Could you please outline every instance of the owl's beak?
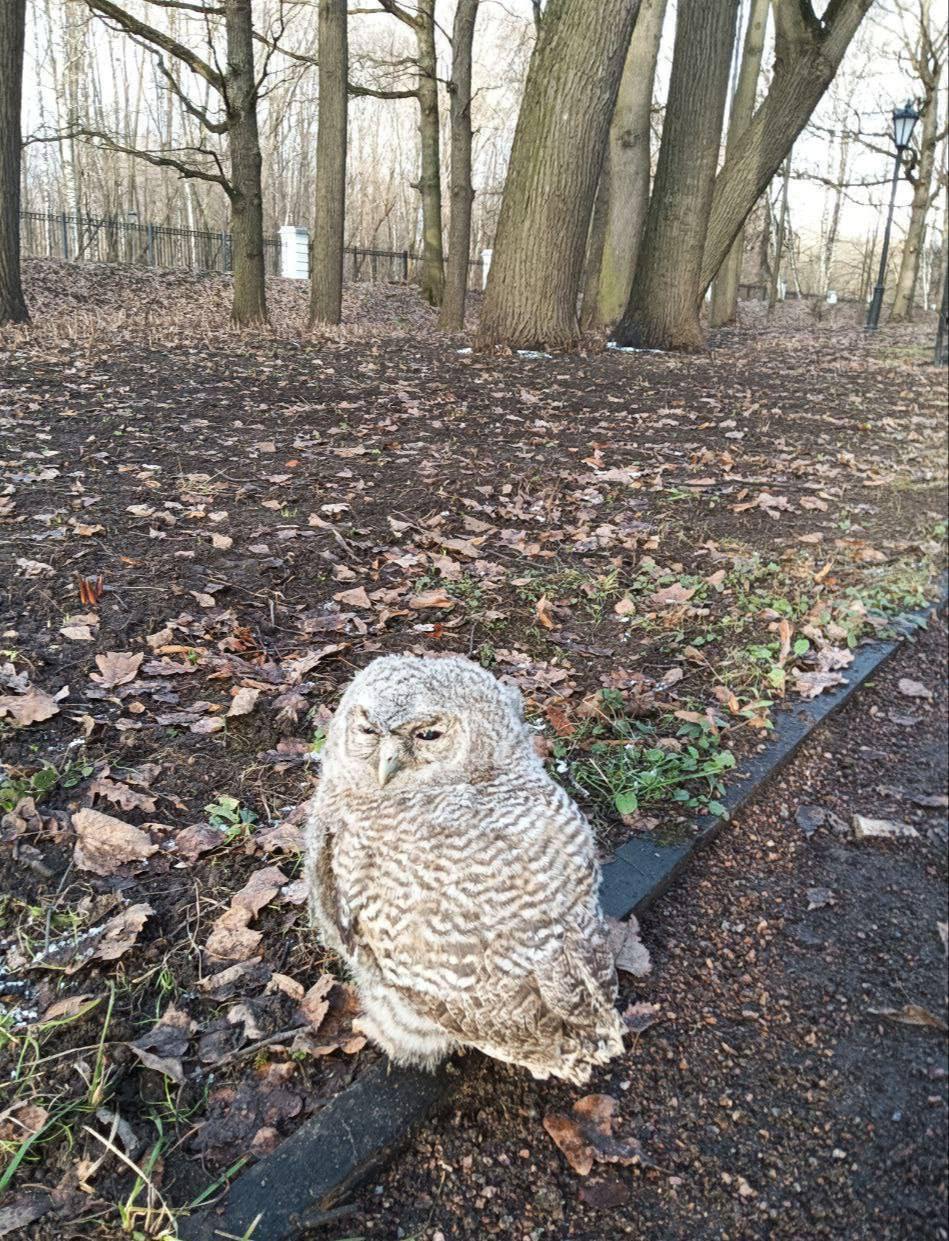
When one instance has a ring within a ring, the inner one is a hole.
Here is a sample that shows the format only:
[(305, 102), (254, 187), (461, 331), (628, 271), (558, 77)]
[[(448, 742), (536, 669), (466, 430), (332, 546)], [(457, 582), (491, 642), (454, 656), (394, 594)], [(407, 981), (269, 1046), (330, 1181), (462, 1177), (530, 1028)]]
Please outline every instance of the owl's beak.
[(404, 763), (399, 740), (394, 737), (383, 737), (380, 743), (378, 770), (378, 778), (380, 787), (384, 787), (393, 776), (403, 767)]

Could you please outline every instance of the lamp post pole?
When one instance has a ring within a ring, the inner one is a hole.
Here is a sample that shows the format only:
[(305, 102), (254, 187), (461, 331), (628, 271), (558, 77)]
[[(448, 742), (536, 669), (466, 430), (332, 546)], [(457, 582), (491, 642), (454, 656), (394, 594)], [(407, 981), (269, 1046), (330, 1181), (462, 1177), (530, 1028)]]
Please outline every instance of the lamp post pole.
[(877, 329), (884, 295), (885, 279), (892, 222), (894, 213), (895, 201), (902, 161), (903, 148), (897, 148), (894, 165), (889, 205), (882, 245), (881, 258), (878, 276), (868, 311), (866, 329), (872, 331)]
[(909, 147), (914, 126), (920, 115), (908, 100), (903, 108), (895, 110), (892, 117), (894, 142), (896, 149), (890, 199), (883, 240), (878, 278), (874, 289), (867, 316), (866, 330), (875, 331), (878, 327), (884, 293), (887, 261), (896, 194), (901, 170), (903, 153)]

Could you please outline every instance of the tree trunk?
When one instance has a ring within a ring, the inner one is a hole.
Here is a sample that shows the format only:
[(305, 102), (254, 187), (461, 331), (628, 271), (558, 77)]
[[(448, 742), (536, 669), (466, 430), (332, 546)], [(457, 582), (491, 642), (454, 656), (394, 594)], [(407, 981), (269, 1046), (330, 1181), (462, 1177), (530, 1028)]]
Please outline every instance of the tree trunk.
[(596, 199), (588, 247), (582, 318), (584, 327), (606, 327), (619, 319), (627, 302), (648, 207), (650, 180), (650, 123), (655, 73), (667, 0), (642, 0), (624, 67), (609, 134), (609, 140)]
[(478, 336), (478, 346), (569, 347), (579, 338), (577, 303), (589, 223), (619, 83), (639, 0), (602, 0), (594, 6), (583, 0), (550, 0), (542, 15), (515, 132)]
[(261, 180), (261, 155), (257, 116), (258, 87), (255, 74), (251, 0), (226, 0), (225, 11), (227, 46), (226, 93), (229, 149), (231, 166), (230, 191), (233, 248), (234, 288), (231, 317), (232, 324), (242, 326), (267, 321), (263, 240), (263, 206)]
[(28, 322), (29, 317), (21, 283), (20, 252), (21, 109), (26, 0), (0, 0), (0, 324)]
[(844, 183), (847, 177), (850, 137), (846, 131), (842, 131), (840, 137), (840, 148), (837, 172), (837, 183), (834, 189), (833, 202), (822, 255), (822, 279), (820, 292), (825, 296), (831, 287), (833, 263), (842, 207)]
[[(726, 148), (726, 158), (734, 149), (739, 138), (751, 122), (754, 113), (770, 0), (751, 0), (749, 18), (744, 40), (740, 69), (729, 120)], [(718, 327), (734, 321), (737, 313), (738, 292), (744, 251), (744, 233), (742, 229), (738, 234), (713, 285), (709, 321), (711, 327)]]
[(479, 0), (459, 0), (454, 17), (452, 35), (452, 78), (450, 86), (451, 163), (449, 249), (445, 290), (438, 326), (447, 331), (463, 331), (468, 274), (473, 194), (471, 167), (472, 136), (471, 112), (472, 47)]
[(679, 0), (672, 69), (660, 153), (640, 255), (627, 308), (614, 333), (619, 344), (662, 349), (696, 349), (704, 343), (699, 319), (702, 257), (717, 165), (737, 13), (737, 0)]
[(923, 114), (919, 161), (916, 172), (910, 220), (903, 248), (894, 301), (889, 318), (890, 322), (909, 321), (912, 316), (913, 302), (918, 276), (927, 214), (931, 201), (931, 187), (937, 142), (937, 96), (934, 92)]
[(764, 101), (716, 176), (699, 292), (707, 288), (719, 270), (747, 216), (783, 162), (835, 74), (845, 51), (873, 0), (832, 0), (823, 18), (816, 18), (807, 0), (774, 0), (775, 28), (775, 63), (771, 86)]
[(347, 143), (347, 107), (348, 45), (346, 0), (319, 0), (319, 100), (316, 163), (316, 182), (310, 281), (309, 323), (339, 324), (341, 320), (343, 274)]
[(415, 26), (419, 74), (418, 91), (421, 168), (418, 185), (422, 203), (423, 252), (421, 286), (423, 296), (431, 305), (440, 306), (444, 292), (444, 265), (443, 261), (439, 107), (434, 15), (435, 0), (419, 0)]
[(785, 241), (788, 211), (788, 197), (791, 167), (791, 158), (789, 154), (785, 162), (782, 184), (781, 203), (776, 234), (774, 259), (769, 286), (768, 305), (769, 314), (773, 310), (777, 302), (781, 267), (785, 245)]

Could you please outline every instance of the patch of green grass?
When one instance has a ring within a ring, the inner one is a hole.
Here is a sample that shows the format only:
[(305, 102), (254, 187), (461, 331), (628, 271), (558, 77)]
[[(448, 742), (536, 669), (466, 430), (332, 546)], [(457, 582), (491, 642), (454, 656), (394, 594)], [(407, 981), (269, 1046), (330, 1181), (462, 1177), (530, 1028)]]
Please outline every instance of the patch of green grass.
[(544, 570), (532, 569), (513, 579), (511, 583), (521, 600), (533, 607), (543, 596), (555, 603), (561, 602), (580, 611), (595, 622), (600, 622), (607, 610), (623, 592), (617, 568), (602, 574), (594, 574), (571, 568), (552, 568)]
[(583, 722), (571, 737), (554, 742), (554, 772), (572, 783), (590, 804), (594, 819), (605, 820), (615, 815), (627, 816), (642, 808), (668, 803), (685, 810), (722, 814), (726, 811), (719, 799), (724, 792), (724, 774), (736, 764), (733, 753), (722, 745), (722, 739), (710, 722), (692, 723), (665, 714), (654, 721), (628, 717), (623, 711), (622, 696), (616, 691), (604, 690), (600, 692), (601, 709), (598, 715)]

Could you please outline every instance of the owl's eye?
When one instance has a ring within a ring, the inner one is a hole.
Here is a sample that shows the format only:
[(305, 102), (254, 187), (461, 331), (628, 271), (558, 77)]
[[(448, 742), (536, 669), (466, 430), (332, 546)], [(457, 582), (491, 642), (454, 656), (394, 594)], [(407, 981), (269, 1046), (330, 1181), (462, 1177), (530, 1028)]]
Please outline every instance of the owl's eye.
[(360, 725), (360, 732), (365, 735), (369, 735), (374, 736), (378, 734), (375, 729), (368, 725)]
[(440, 738), (443, 734), (441, 730), (437, 729), (422, 729), (415, 733), (416, 739), (423, 741), (434, 741)]

